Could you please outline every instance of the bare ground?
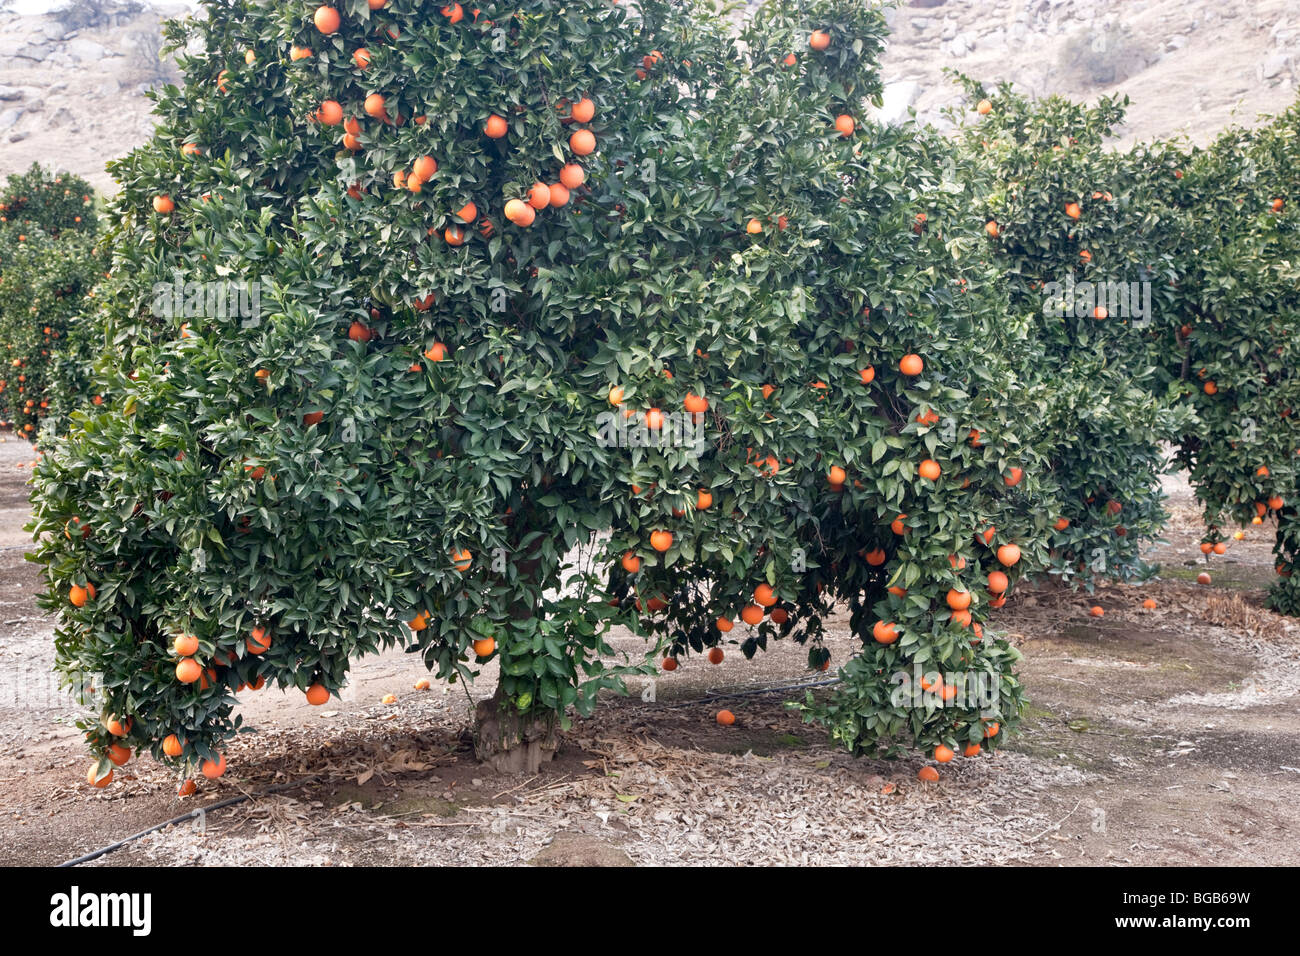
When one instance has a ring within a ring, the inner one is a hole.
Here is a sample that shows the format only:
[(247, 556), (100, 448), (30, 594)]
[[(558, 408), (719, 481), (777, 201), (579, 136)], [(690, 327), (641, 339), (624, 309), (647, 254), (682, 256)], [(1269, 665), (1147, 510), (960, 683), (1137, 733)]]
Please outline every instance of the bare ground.
[[(423, 670), (417, 661), (397, 652), (361, 661), (344, 699), (317, 710), (275, 690), (252, 695), (242, 712), (255, 729), (232, 744), (228, 775), (188, 799), (176, 797), (177, 776), (148, 757), (134, 759), (105, 791), (92, 793), (81, 783), (87, 758), (72, 722), (76, 710), (49, 679), (51, 625), (35, 606), (36, 568), (22, 559), (29, 446), (11, 439), (0, 446), (0, 741), (10, 757), (1, 771), (0, 863), (59, 863), (186, 813), (246, 793), (252, 798), (143, 837), (92, 865), (298, 865), (967, 863), (1216, 865), (1300, 863), (1294, 808), (1300, 800), (1300, 629), (1260, 606), (1272, 565), (1268, 527), (1255, 529), (1216, 564), (1211, 588), (1190, 583), (1199, 562), (1199, 524), (1185, 484), (1171, 480), (1175, 520), (1159, 552), (1166, 578), (1138, 587), (1104, 586), (1092, 597), (1049, 587), (1019, 590), (997, 622), (1026, 653), (1022, 674), (1032, 700), (1022, 734), (998, 755), (955, 761), (936, 786), (916, 781), (920, 760), (852, 760), (782, 707), (797, 690), (726, 698), (724, 694), (828, 679), (806, 671), (803, 648), (783, 645), (749, 663), (734, 649), (718, 667), (696, 657), (625, 699), (611, 697), (590, 721), (577, 721), (557, 759), (536, 776), (500, 777), (476, 766), (463, 738), (471, 700), (461, 688), (412, 690)], [(829, 641), (836, 661), (847, 658), (854, 642), (840, 626)], [(738, 715), (735, 727), (719, 727), (713, 716), (723, 704)], [(476, 700), (491, 693), (491, 671), (471, 692)], [(1107, 610), (1100, 620), (1086, 614), (1093, 603)]]

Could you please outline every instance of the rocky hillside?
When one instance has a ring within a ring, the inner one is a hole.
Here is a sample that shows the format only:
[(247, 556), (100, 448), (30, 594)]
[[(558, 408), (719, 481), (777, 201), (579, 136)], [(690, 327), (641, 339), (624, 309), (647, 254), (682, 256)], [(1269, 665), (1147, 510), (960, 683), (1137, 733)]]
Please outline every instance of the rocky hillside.
[[(942, 124), (941, 108), (954, 102), (957, 90), (942, 73), (949, 66), (990, 82), (1009, 78), (1033, 94), (1063, 93), (1082, 98), (1119, 90), (1133, 99), (1125, 140), (1186, 134), (1201, 143), (1230, 122), (1249, 123), (1260, 113), (1281, 110), (1294, 100), (1300, 71), (1300, 5), (1294, 0), (906, 0), (887, 11), (894, 33), (884, 65), (888, 86), (882, 118), (898, 118), (914, 107), (924, 119)], [(171, 67), (158, 59), (160, 19), (186, 11), (185, 2), (150, 3), (145, 0), (65, 0), (60, 13), (41, 13), (59, 4), (41, 0), (0, 0), (0, 123), (0, 175), (23, 169), (35, 161), (81, 173), (99, 189), (113, 190), (103, 164), (141, 141), (151, 128), (146, 90), (172, 76)]]
[(1132, 99), (1124, 140), (1164, 138), (1182, 134), (1202, 144), (1228, 124), (1251, 124), (1259, 114), (1281, 111), (1295, 101), (1300, 73), (1300, 4), (1293, 0), (979, 0), (912, 0), (888, 13), (894, 35), (883, 68), (889, 82), (883, 116), (893, 119), (914, 107), (923, 118), (941, 123), (940, 109), (952, 103), (955, 89), (942, 72), (949, 67), (992, 84), (1008, 79), (1035, 96), (1059, 93), (1082, 99), (1119, 91)]

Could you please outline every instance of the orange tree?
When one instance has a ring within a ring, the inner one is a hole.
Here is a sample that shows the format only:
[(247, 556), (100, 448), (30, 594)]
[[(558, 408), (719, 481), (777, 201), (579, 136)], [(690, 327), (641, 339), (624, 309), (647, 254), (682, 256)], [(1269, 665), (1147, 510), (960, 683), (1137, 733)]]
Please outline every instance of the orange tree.
[[(477, 752), (501, 766), (531, 766), (549, 754), (570, 710), (589, 714), (600, 690), (653, 670), (652, 657), (737, 645), (749, 655), (777, 636), (809, 643), (809, 665), (826, 666), (822, 619), (835, 599), (847, 602), (859, 647), (834, 693), (799, 705), (854, 752), (918, 747), (943, 759), (995, 745), (1019, 718), (1014, 649), (981, 623), (1021, 570), (1046, 561), (1037, 454), (1021, 437), (1018, 401), (1047, 402), (1012, 366), (1028, 328), (1003, 320), (1007, 300), (979, 251), (983, 225), (946, 147), (916, 130), (880, 131), (862, 122), (885, 32), (881, 14), (840, 0), (767, 7), (736, 36), (709, 11), (648, 1), (637, 16), (598, 0), (439, 9), (395, 2), (324, 7), (210, 2), (207, 19), (169, 27), (187, 82), (160, 93), (155, 137), (116, 165), (112, 279), (104, 288), (97, 405), (78, 413), (36, 471), (35, 520), (62, 673), (99, 712), (87, 725), (98, 783), (135, 748), (218, 777), (238, 693), (273, 683), (322, 704), (342, 686), (355, 656), (400, 644), (448, 681), (468, 681), (496, 658), (501, 680), (478, 714)], [(615, 622), (648, 637), (646, 656), (616, 661), (604, 637)], [(899, 679), (917, 667), (930, 672), (924, 694)]]
[(34, 165), (27, 173), (11, 175), (0, 195), (0, 361), (0, 413), (24, 438), (35, 439), (41, 420), (66, 408), (68, 401), (84, 384), (84, 369), (88, 354), (82, 326), (77, 320), (84, 308), (84, 298), (103, 271), (104, 258), (97, 248), (93, 192), (86, 181), (66, 173), (54, 174)]
[(1300, 453), (1300, 383), (1295, 327), (1300, 310), (1300, 227), (1294, 202), (1300, 191), (1300, 105), (1254, 129), (1231, 128), (1206, 149), (1192, 151), (1176, 169), (1162, 171), (1162, 199), (1182, 217), (1168, 244), (1179, 265), (1174, 312), (1162, 329), (1167, 375), (1196, 411), (1196, 425), (1183, 436), (1177, 451), (1203, 507), (1207, 531), (1203, 548), (1229, 547), (1223, 526), (1275, 523), (1278, 581), (1269, 597), (1271, 605), (1288, 614), (1300, 613), (1300, 593), (1292, 576), (1300, 550), (1294, 506), (1297, 492), (1296, 456)]
[(977, 82), (961, 77), (975, 120), (962, 129), (958, 145), (980, 172), (975, 185), (983, 194), (989, 251), (1005, 278), (1013, 312), (1032, 319), (1034, 355), (1030, 362), (1051, 396), (1045, 411), (1035, 416), (1034, 443), (1049, 460), (1054, 486), (1050, 573), (1091, 586), (1094, 576), (1128, 579), (1152, 573), (1141, 556), (1166, 522), (1159, 477), (1169, 468), (1164, 445), (1182, 435), (1190, 416), (1163, 379), (1160, 329), (1168, 324), (1174, 298), (1174, 257), (1168, 235), (1178, 221), (1155, 183), (1175, 170), (1177, 151), (1166, 143), (1145, 144), (1123, 152), (1105, 144), (1124, 114), (1125, 101), (1104, 97), (1091, 107), (1054, 97), (1032, 102), (1003, 85), (990, 94)]

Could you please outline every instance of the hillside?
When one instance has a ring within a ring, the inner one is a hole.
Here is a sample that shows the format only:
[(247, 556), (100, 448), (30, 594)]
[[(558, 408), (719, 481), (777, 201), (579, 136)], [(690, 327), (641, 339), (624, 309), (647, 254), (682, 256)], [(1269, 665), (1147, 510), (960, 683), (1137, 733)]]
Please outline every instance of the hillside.
[[(883, 66), (888, 85), (883, 118), (903, 117), (913, 105), (924, 119), (942, 124), (941, 108), (954, 102), (956, 89), (942, 73), (949, 66), (991, 83), (1010, 78), (1034, 94), (1062, 93), (1081, 98), (1119, 90), (1133, 99), (1125, 141), (1184, 134), (1201, 143), (1230, 122), (1249, 123), (1261, 112), (1277, 112), (1294, 100), (1300, 68), (1300, 8), (1291, 0), (1096, 0), (911, 0), (910, 4), (887, 11), (894, 33)], [(131, 0), (74, 0), (59, 14), (36, 13), (51, 4), (19, 0), (0, 13), (0, 175), (20, 170), (37, 161), (78, 172), (104, 191), (114, 188), (103, 164), (143, 140), (152, 127), (146, 90), (174, 73), (158, 59), (160, 19), (186, 11), (186, 3), (148, 4)]]

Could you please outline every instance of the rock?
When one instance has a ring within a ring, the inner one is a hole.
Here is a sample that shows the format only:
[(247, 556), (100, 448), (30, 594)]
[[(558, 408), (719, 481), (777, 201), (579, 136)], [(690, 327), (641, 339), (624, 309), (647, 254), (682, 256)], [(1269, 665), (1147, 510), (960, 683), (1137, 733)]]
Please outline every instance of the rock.
[(1262, 65), (1262, 77), (1265, 79), (1272, 79), (1287, 70), (1288, 64), (1288, 57), (1284, 54), (1275, 54), (1264, 61)]
[(53, 128), (68, 127), (74, 132), (79, 128), (74, 114), (67, 107), (60, 107), (49, 119), (46, 123), (47, 126)]
[(69, 29), (56, 19), (48, 18), (44, 20), (39, 28), (39, 32), (47, 39), (53, 41), (63, 40), (69, 35)]
[(975, 49), (975, 41), (973, 36), (968, 33), (959, 33), (951, 42), (949, 48), (952, 55), (956, 57), (963, 57), (967, 55)]
[(64, 51), (76, 62), (97, 61), (116, 54), (112, 53), (99, 43), (86, 38), (79, 37), (67, 43)]
[(930, 28), (932, 21), (927, 18), (912, 18), (911, 22), (912, 28), (919, 32), (923, 32)]
[(14, 87), (0, 86), (0, 101), (12, 101), (24, 98), (24, 90)]
[(15, 131), (9, 135), (9, 142), (20, 142), (28, 137), (29, 133), (24, 131)]
[(24, 46), (15, 53), (15, 57), (28, 59), (37, 62), (43, 62), (53, 51), (53, 47), (50, 43), (29, 43)]
[(946, 17), (942, 22), (941, 31), (941, 38), (947, 40), (953, 39), (957, 33), (957, 22), (950, 17)]
[(14, 126), (25, 112), (22, 108), (12, 108), (0, 113), (0, 131), (8, 130)]
[(47, 93), (52, 94), (61, 92), (67, 89), (68, 83), (61, 81), (50, 85), (47, 89)]
[(904, 80), (885, 84), (882, 96), (882, 106), (871, 111), (873, 118), (885, 125), (895, 125), (908, 120), (908, 110), (919, 98), (922, 92), (919, 82), (911, 80)]
[(110, 78), (100, 85), (96, 91), (100, 97), (113, 95), (119, 92), (120, 88), (119, 82), (115, 78)]
[(1187, 43), (1187, 37), (1180, 35), (1176, 35), (1169, 40), (1166, 45), (1166, 50), (1172, 52), (1184, 48)]

